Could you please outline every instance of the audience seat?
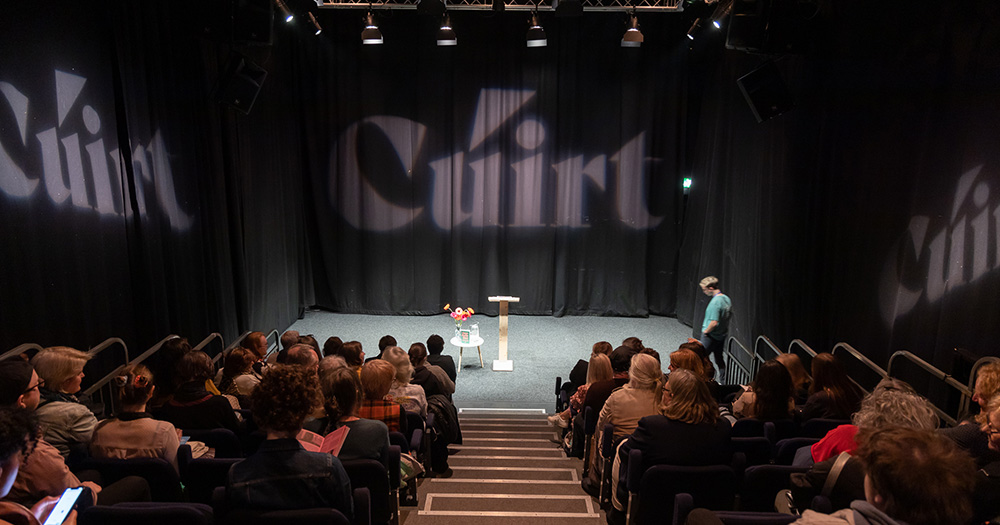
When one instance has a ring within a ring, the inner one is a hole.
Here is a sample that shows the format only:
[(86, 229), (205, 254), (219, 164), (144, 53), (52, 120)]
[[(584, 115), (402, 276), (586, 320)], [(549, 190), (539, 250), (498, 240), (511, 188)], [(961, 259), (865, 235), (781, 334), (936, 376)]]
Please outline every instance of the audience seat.
[(79, 525), (213, 525), (214, 519), (212, 507), (204, 504), (191, 503), (142, 502), (144, 503), (121, 503), (114, 505), (94, 505), (79, 514), (78, 521)]
[(229, 471), (233, 464), (243, 460), (238, 458), (198, 458), (187, 461), (181, 468), (183, 481), (189, 501), (200, 503), (211, 504), (213, 491), (217, 487), (226, 487)]
[(584, 479), (588, 478), (591, 467), (591, 462), (595, 460), (593, 447), (594, 446), (598, 415), (591, 407), (586, 407), (584, 411), (584, 436), (583, 459), (584, 462), (582, 475)]
[(77, 471), (94, 470), (100, 473), (102, 485), (108, 485), (128, 476), (138, 476), (143, 478), (148, 482), (152, 500), (156, 502), (172, 502), (183, 501), (183, 494), (179, 474), (169, 462), (159, 458), (108, 459), (91, 457), (84, 460), (77, 465)]
[(694, 466), (656, 465), (648, 468), (643, 467), (641, 450), (631, 450), (628, 459), (629, 463), (627, 485), (629, 496), (626, 514), (627, 524), (650, 525), (664, 523), (664, 516), (674, 516), (674, 499), (677, 494), (684, 493), (690, 494), (696, 506), (717, 510), (733, 510), (739, 483), (738, 471), (745, 460), (740, 453), (734, 454), (734, 464), (737, 468), (728, 465)]
[(774, 510), (775, 496), (779, 491), (790, 488), (790, 474), (809, 471), (808, 467), (794, 467), (786, 465), (758, 465), (748, 467), (744, 474), (740, 495), (740, 503), (739, 507), (741, 511), (768, 512)]
[(851, 424), (850, 420), (815, 418), (803, 422), (799, 432), (799, 437), (822, 438), (830, 431), (841, 425)]
[(734, 452), (741, 452), (746, 456), (746, 465), (762, 465), (769, 464), (771, 460), (773, 446), (771, 441), (762, 436), (756, 436), (754, 437), (734, 437), (731, 439)]
[(610, 424), (606, 424), (602, 431), (602, 439), (601, 456), (603, 465), (602, 470), (599, 503), (601, 508), (607, 509), (611, 508), (612, 486), (615, 480), (612, 479), (612, 468), (614, 460), (615, 450), (613, 435), (614, 431), (614, 425)]
[(240, 439), (235, 433), (228, 429), (222, 428), (212, 429), (185, 430), (183, 434), (190, 436), (191, 440), (204, 442), (208, 447), (215, 449), (215, 458), (243, 458), (243, 448)]
[(778, 441), (775, 446), (774, 459), (774, 463), (780, 465), (791, 465), (794, 459), (796, 451), (800, 448), (806, 446), (810, 446), (820, 440), (816, 438), (797, 437), (799, 438), (791, 438)]
[(370, 494), (372, 511), (371, 522), (377, 525), (398, 525), (399, 521), (398, 502), (398, 488), (400, 484), (400, 449), (396, 446), (390, 446), (388, 462), (384, 463), (376, 460), (364, 459), (341, 461), (351, 481), (352, 488), (367, 488)]
[[(721, 511), (713, 511), (714, 515), (727, 525), (783, 525), (794, 523), (801, 516), (771, 512)], [(674, 504), (673, 525), (684, 525), (691, 511), (696, 509), (692, 495), (685, 493), (675, 495)]]
[(352, 494), (354, 513), (354, 521), (350, 521), (343, 513), (338, 510), (330, 508), (321, 508), (263, 511), (248, 509), (230, 509), (226, 501), (225, 487), (217, 487), (212, 493), (212, 501), (216, 518), (216, 525), (352, 525), (371, 525), (371, 502), (369, 490), (365, 488), (354, 488)]

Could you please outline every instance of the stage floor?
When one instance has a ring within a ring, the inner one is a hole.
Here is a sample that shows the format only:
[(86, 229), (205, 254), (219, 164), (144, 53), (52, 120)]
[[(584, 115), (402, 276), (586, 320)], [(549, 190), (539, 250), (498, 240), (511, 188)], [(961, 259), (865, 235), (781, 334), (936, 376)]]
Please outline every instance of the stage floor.
[[(476, 314), (468, 323), (478, 323), (484, 342), (482, 349), (484, 367), (480, 368), (476, 348), (468, 348), (464, 350), (453, 399), (457, 407), (464, 409), (481, 408), (544, 409), (550, 413), (554, 408), (555, 376), (566, 378), (578, 359), (588, 359), (593, 343), (604, 340), (616, 347), (628, 336), (638, 336), (645, 345), (659, 351), (666, 370), (666, 356), (692, 335), (692, 329), (673, 318), (665, 317), (633, 318), (603, 317), (585, 317), (509, 316), (508, 358), (513, 361), (513, 372), (493, 372), (491, 363), (498, 357), (499, 318)], [(412, 342), (424, 342), (432, 334), (439, 334), (446, 339), (445, 354), (451, 355), (458, 364), (459, 349), (446, 343), (454, 333), (454, 323), (446, 314), (431, 316), (383, 316), (333, 313), (311, 309), (289, 328), (304, 334), (313, 334), (322, 345), (328, 337), (337, 336), (345, 341), (356, 340), (361, 342), (367, 355), (378, 355), (377, 341), (385, 334), (393, 335), (405, 351)]]

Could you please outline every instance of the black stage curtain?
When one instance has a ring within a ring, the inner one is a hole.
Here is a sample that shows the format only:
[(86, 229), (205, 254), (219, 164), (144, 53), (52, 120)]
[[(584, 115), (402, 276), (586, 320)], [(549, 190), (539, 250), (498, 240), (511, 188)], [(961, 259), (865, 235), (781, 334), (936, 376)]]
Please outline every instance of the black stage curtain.
[[(703, 275), (718, 275), (735, 302), (734, 334), (747, 343), (764, 333), (783, 346), (798, 336), (820, 351), (845, 339), (882, 364), (893, 350), (908, 349), (948, 370), (956, 347), (986, 355), (1000, 331), (991, 299), (1000, 289), (996, 191), (1000, 113), (1000, 19), (995, 2), (863, 4), (854, 0), (823, 5), (798, 51), (774, 58), (797, 104), (791, 112), (758, 125), (734, 82), (768, 57), (724, 49), (725, 34), (705, 31), (691, 44), (684, 37), (700, 3), (679, 14), (639, 14), (646, 41), (639, 50), (618, 47), (627, 19), (620, 13), (590, 13), (572, 20), (542, 14), (549, 47), (525, 48), (526, 13), (452, 12), (458, 47), (435, 46), (436, 20), (410, 12), (377, 12), (386, 44), (361, 46), (359, 11), (319, 10), (324, 33), (316, 38), (300, 14), (312, 2), (291, 2), (300, 15), (292, 25), (275, 22), (270, 45), (233, 44), (223, 15), (230, 2), (83, 1), (53, 5), (17, 4), (0, 23), (0, 216), (5, 258), (0, 276), (0, 340), (8, 347), (27, 341), (87, 346), (113, 334), (146, 345), (173, 331), (198, 339), (215, 330), (230, 338), (245, 329), (284, 328), (307, 305), (342, 311), (432, 315), (447, 302), (495, 313), (487, 295), (520, 295), (517, 314), (669, 315), (699, 326), (705, 299), (696, 286)], [(269, 73), (249, 116), (217, 104), (211, 95), (234, 51)], [(680, 189), (686, 175), (695, 180), (689, 198)]]

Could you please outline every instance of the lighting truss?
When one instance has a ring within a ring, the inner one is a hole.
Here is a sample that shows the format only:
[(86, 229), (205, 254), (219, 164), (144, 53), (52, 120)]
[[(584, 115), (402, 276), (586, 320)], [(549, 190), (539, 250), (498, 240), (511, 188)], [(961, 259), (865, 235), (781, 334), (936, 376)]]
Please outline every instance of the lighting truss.
[[(582, 0), (583, 10), (589, 12), (609, 11), (614, 12), (628, 11), (645, 12), (678, 12), (683, 11), (683, 0)], [(369, 0), (343, 0), (323, 1), (317, 0), (317, 4), (320, 8), (331, 9), (416, 9), (418, 0), (390, 0), (378, 2), (373, 2)], [(447, 7), (448, 11), (471, 10), (479, 10), (488, 11), (493, 10), (493, 0), (447, 0)], [(505, 0), (505, 9), (509, 11), (554, 11), (551, 5), (537, 4), (531, 0)]]

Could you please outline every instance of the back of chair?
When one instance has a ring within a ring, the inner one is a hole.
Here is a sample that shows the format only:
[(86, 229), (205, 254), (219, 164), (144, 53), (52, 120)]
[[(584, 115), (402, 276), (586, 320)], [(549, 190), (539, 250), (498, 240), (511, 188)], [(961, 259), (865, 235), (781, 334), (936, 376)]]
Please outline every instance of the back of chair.
[(212, 493), (215, 488), (226, 486), (228, 479), (228, 473), (232, 465), (243, 460), (236, 458), (200, 458), (189, 461), (185, 470), (183, 481), (188, 494), (188, 499), (193, 502), (210, 504), (212, 500)]
[(602, 446), (600, 451), (603, 465), (602, 464), (601, 482), (599, 502), (600, 506), (605, 509), (609, 509), (612, 503), (611, 499), (613, 492), (612, 485), (616, 481), (612, 479), (612, 468), (614, 460), (615, 451), (613, 435), (615, 426), (609, 423), (605, 425), (602, 431)]
[[(294, 525), (319, 524), (351, 524), (344, 514), (336, 509), (323, 508), (265, 511), (250, 509), (231, 509), (227, 500), (225, 487), (218, 487), (213, 491), (211, 500), (216, 518), (216, 525), (245, 525), (249, 523), (286, 524)], [(371, 504), (369, 491), (365, 488), (355, 488), (352, 492), (354, 515), (353, 525), (371, 525)], [(265, 521), (258, 522), (262, 517)]]
[(92, 506), (79, 514), (78, 525), (213, 525), (214, 521), (213, 511), (210, 506), (196, 503), (179, 503), (146, 502), (142, 503), (121, 503), (114, 505), (98, 505)]
[(769, 512), (774, 510), (775, 496), (779, 491), (790, 488), (790, 474), (798, 472), (807, 472), (809, 467), (794, 467), (786, 465), (760, 465), (746, 468), (740, 494), (740, 509), (746, 511)]
[(341, 461), (350, 479), (352, 488), (367, 488), (370, 494), (372, 513), (371, 519), (372, 523), (382, 525), (387, 524), (398, 525), (398, 491), (400, 476), (399, 466), (400, 456), (399, 448), (395, 446), (390, 446), (390, 455), (388, 463), (384, 464), (376, 460), (364, 459)]
[(597, 421), (597, 415), (592, 407), (587, 406), (584, 412), (584, 455), (583, 459), (584, 463), (582, 476), (588, 478), (591, 466), (590, 462), (593, 458), (593, 448), (594, 435), (596, 431)]
[(763, 421), (753, 418), (744, 418), (736, 421), (732, 426), (731, 437), (765, 437), (764, 425)]
[(108, 485), (128, 476), (138, 476), (143, 478), (149, 483), (152, 500), (158, 502), (174, 502), (184, 500), (179, 475), (171, 464), (160, 458), (143, 458), (119, 459), (95, 458), (91, 457), (78, 464), (77, 471), (96, 470), (101, 474), (102, 484)]
[(820, 440), (816, 438), (791, 438), (777, 441), (774, 453), (774, 463), (781, 465), (791, 465), (794, 459), (796, 451), (800, 448), (806, 446), (811, 446)]
[[(738, 477), (732, 467), (725, 465), (693, 466), (656, 465), (643, 469), (641, 450), (632, 450), (629, 455), (628, 486), (630, 496), (627, 513), (629, 522), (641, 525), (663, 523), (663, 516), (672, 516), (674, 512), (673, 506), (675, 495), (686, 492), (692, 496), (695, 506), (716, 510), (729, 510), (733, 508), (739, 484)], [(638, 465), (638, 474), (633, 470), (634, 465)]]
[(762, 465), (770, 463), (772, 452), (772, 443), (766, 437), (759, 436), (755, 437), (735, 437), (731, 440), (734, 452), (741, 452), (746, 456), (746, 465)]
[(819, 418), (813, 418), (802, 423), (799, 433), (799, 437), (822, 438), (830, 431), (841, 425), (851, 424), (850, 420), (829, 419)]
[(214, 449), (216, 458), (243, 458), (243, 448), (239, 438), (235, 433), (228, 429), (222, 428), (215, 429), (185, 430), (184, 434), (190, 436), (192, 440), (199, 441)]
[[(795, 522), (801, 516), (773, 512), (711, 511), (713, 515), (727, 525), (784, 525)], [(682, 493), (676, 495), (674, 503), (673, 525), (684, 525), (695, 506), (691, 494)]]

